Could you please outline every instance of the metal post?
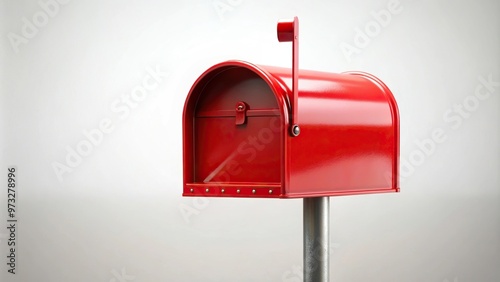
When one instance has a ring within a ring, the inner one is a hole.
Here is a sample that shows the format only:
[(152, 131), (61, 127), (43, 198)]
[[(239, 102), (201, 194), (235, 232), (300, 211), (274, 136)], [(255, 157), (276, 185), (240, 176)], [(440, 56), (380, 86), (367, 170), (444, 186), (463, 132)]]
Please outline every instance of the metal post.
[(303, 236), (304, 244), (303, 248), (304, 264), (304, 282), (329, 282), (329, 197), (318, 197), (314, 198), (303, 198), (303, 226), (304, 232)]

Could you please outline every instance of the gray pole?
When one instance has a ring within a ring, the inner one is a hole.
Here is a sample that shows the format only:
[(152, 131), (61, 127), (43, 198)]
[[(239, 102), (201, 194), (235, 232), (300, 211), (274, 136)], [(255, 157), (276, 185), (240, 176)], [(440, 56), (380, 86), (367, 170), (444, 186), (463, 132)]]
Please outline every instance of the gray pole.
[(303, 236), (304, 244), (303, 248), (304, 264), (304, 282), (329, 282), (329, 197), (318, 197), (314, 198), (303, 198), (303, 226), (304, 232)]

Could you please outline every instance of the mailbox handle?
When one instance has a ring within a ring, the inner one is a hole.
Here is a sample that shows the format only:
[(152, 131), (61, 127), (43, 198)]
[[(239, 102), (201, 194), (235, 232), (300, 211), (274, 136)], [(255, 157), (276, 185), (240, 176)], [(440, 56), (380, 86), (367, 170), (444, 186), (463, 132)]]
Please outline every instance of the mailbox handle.
[(299, 32), (299, 26), (298, 17), (294, 16), (293, 20), (280, 20), (277, 25), (277, 35), (279, 42), (288, 42), (292, 41), (292, 92), (293, 96), (291, 100), (291, 107), (292, 115), (291, 122), (292, 126), (291, 128), (291, 132), (293, 136), (297, 136), (300, 132), (298, 125), (298, 70), (299, 72), (298, 63), (298, 54)]

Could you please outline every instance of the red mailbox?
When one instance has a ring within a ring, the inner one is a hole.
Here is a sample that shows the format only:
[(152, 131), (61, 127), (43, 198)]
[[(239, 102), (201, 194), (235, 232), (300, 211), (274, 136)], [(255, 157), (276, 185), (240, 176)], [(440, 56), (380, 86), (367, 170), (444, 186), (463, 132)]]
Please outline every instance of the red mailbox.
[(210, 67), (196, 80), (187, 97), (183, 113), (183, 141), (184, 179), (183, 196), (286, 198), (331, 196), (391, 192), (399, 191), (398, 179), (399, 155), (399, 118), (397, 104), (390, 90), (381, 80), (370, 74), (359, 72), (349, 72), (339, 74), (298, 69), (298, 37), (289, 23), (278, 24), (278, 38), (282, 41), (293, 41), (293, 69), (258, 65), (240, 61), (226, 61)]

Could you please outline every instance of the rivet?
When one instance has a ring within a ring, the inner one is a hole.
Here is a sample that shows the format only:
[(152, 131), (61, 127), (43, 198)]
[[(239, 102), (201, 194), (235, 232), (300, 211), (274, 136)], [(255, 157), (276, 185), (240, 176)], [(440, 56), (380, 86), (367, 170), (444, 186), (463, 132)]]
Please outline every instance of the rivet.
[(193, 193), (194, 191), (193, 187), (192, 189), (191, 187), (190, 192)]
[(206, 188), (205, 192), (206, 190), (207, 194), (209, 192), (209, 188)]
[(237, 189), (236, 193), (237, 191), (238, 195), (240, 193), (240, 189)]
[(292, 131), (291, 129), (292, 136), (296, 137), (297, 136), (300, 134), (300, 129), (299, 125), (296, 124), (292, 126)]
[(224, 193), (225, 191), (225, 189), (221, 189), (221, 193)]
[(252, 193), (255, 194), (256, 192), (255, 188), (254, 190), (253, 188)]
[(269, 190), (269, 194), (272, 194), (273, 191), (271, 190)]

